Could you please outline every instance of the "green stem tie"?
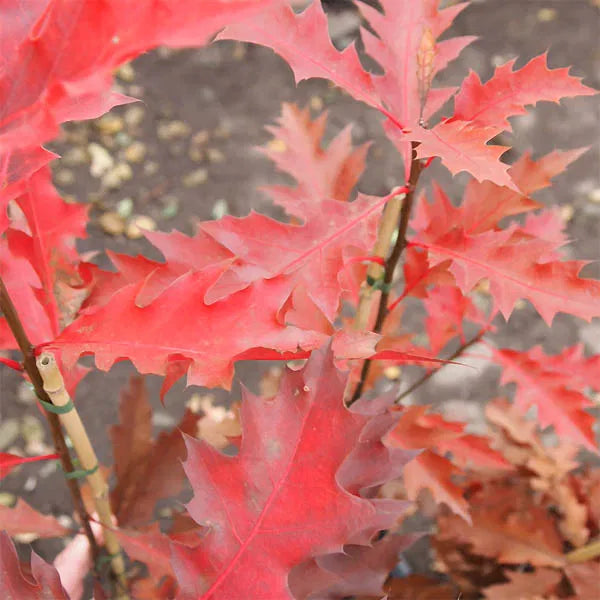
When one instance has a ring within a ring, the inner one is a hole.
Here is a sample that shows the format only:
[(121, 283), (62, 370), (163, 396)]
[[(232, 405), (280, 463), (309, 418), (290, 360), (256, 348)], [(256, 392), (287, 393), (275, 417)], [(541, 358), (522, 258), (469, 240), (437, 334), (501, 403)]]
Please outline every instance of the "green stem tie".
[(375, 290), (380, 290), (384, 293), (388, 293), (391, 291), (392, 287), (391, 283), (387, 284), (385, 283), (383, 277), (376, 279), (368, 275), (366, 279), (367, 284)]
[(98, 568), (118, 557), (121, 556), (121, 552), (116, 552), (118, 553), (110, 554), (105, 554), (99, 557), (98, 558), (96, 562), (96, 567)]
[(64, 475), (66, 479), (78, 479), (86, 477), (96, 472), (99, 468), (99, 464), (96, 464), (95, 466), (89, 469), (80, 469), (69, 472), (65, 472)]
[(64, 414), (69, 412), (74, 409), (74, 405), (71, 399), (64, 405), (61, 406), (55, 405), (49, 402), (42, 400), (38, 398), (38, 402), (49, 412), (56, 414)]

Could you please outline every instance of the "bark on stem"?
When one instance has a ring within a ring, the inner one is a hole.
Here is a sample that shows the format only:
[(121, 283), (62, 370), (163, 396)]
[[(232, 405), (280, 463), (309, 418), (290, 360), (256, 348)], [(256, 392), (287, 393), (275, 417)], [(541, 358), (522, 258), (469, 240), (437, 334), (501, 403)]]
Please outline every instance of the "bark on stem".
[(43, 381), (43, 387), (54, 405), (60, 407), (72, 407), (58, 417), (70, 438), (83, 470), (87, 471), (87, 480), (92, 490), (99, 522), (103, 525), (105, 546), (110, 556), (110, 563), (118, 585), (117, 599), (127, 599), (127, 582), (125, 574), (125, 565), (119, 542), (113, 531), (114, 526), (112, 513), (109, 502), (108, 485), (102, 474), (98, 469), (99, 465), (97, 457), (78, 413), (65, 387), (64, 381), (53, 354), (49, 352), (44, 352), (36, 360), (37, 368)]
[[(374, 333), (380, 333), (388, 310), (388, 304), (390, 289), (398, 262), (407, 244), (406, 236), (414, 199), (414, 192), (423, 167), (422, 162), (416, 159), (415, 145), (413, 142), (413, 157), (410, 178), (408, 184), (408, 191), (405, 196), (400, 209), (399, 222), (397, 226), (398, 233), (395, 244), (383, 270), (383, 279), (376, 320), (373, 329)], [(371, 360), (367, 359), (363, 363), (360, 379), (355, 389), (352, 399), (348, 402), (348, 406), (354, 403), (361, 396), (370, 368)], [(359, 307), (356, 319), (364, 319)], [(368, 321), (371, 308), (370, 303), (366, 319)]]
[[(385, 207), (380, 223), (376, 244), (373, 250), (373, 256), (383, 259), (387, 257), (394, 233), (398, 226), (399, 218), (402, 204), (406, 196), (405, 194), (400, 194), (388, 202)], [(359, 303), (356, 315), (354, 321), (354, 329), (361, 331), (367, 330), (370, 324), (369, 321), (372, 310), (373, 302), (376, 297), (376, 291), (372, 285), (369, 285), (368, 280), (375, 281), (380, 280), (384, 275), (384, 266), (374, 262), (369, 265), (367, 272), (367, 279), (363, 284), (361, 290)]]
[[(37, 397), (42, 401), (51, 402), (51, 400), (44, 390), (42, 379), (38, 371), (33, 353), (33, 347), (24, 329), (20, 319), (3, 281), (0, 276), (0, 310), (3, 314), (10, 329), (21, 351), (23, 358), (23, 366), (34, 388)], [(72, 500), (75, 512), (78, 516), (85, 535), (88, 540), (93, 563), (94, 565), (99, 555), (99, 547), (91, 529), (90, 520), (85, 507), (77, 481), (68, 478), (66, 481)], [(58, 415), (45, 411), (46, 416), (50, 429), (55, 449), (60, 456), (62, 468), (65, 473), (72, 472), (74, 469), (66, 442), (61, 429)]]

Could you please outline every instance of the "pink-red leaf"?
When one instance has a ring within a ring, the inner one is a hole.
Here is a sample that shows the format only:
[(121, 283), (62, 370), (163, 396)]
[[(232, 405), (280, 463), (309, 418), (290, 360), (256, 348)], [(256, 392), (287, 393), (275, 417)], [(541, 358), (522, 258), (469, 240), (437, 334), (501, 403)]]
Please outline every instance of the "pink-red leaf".
[[(343, 481), (352, 481), (352, 487), (368, 487), (371, 477), (362, 460), (344, 465), (348, 455), (361, 446), (363, 428), (373, 420), (344, 408), (343, 401), (346, 377), (334, 368), (332, 353), (315, 352), (302, 370), (285, 374), (277, 397), (269, 402), (246, 393), (242, 407), (243, 439), (237, 457), (227, 457), (205, 443), (187, 439), (188, 455), (185, 468), (195, 496), (188, 506), (189, 513), (197, 522), (209, 528), (199, 547), (193, 550), (174, 546), (174, 566), (181, 588), (181, 598), (218, 598), (224, 600), (243, 597), (292, 598), (287, 581), (291, 568), (314, 555), (341, 551), (345, 543), (365, 543), (383, 523), (393, 521), (401, 508), (366, 499), (347, 491)], [(362, 444), (377, 443), (370, 434)], [(369, 472), (381, 472), (371, 461)], [(345, 465), (343, 477), (337, 473)], [(389, 461), (389, 455), (382, 455), (382, 459)]]
[(492, 126), (510, 129), (509, 117), (524, 114), (526, 105), (533, 105), (541, 101), (559, 102), (560, 98), (592, 95), (598, 92), (580, 83), (582, 79), (568, 75), (569, 68), (547, 69), (547, 53), (534, 58), (518, 71), (512, 70), (516, 61), (512, 60), (498, 67), (490, 80), (483, 84), (475, 72), (471, 72), (463, 82), (459, 91), (455, 97), (455, 110), (453, 119), (472, 122), (480, 126)]
[(479, 181), (487, 180), (499, 186), (503, 186), (518, 191), (508, 172), (509, 165), (500, 162), (500, 158), (509, 147), (488, 144), (489, 141), (500, 133), (502, 129), (492, 126), (479, 127), (468, 121), (456, 120), (446, 120), (439, 123), (430, 129), (419, 127), (414, 129), (406, 136), (408, 140), (419, 142), (417, 153), (417, 158), (439, 157), (444, 165), (454, 175), (465, 170)]
[(22, 499), (18, 499), (15, 507), (8, 507), (0, 504), (0, 530), (6, 531), (9, 535), (14, 536), (18, 534), (34, 534), (37, 538), (58, 537), (67, 535), (70, 533), (68, 529), (62, 525), (52, 515), (44, 515), (33, 508)]
[(59, 575), (54, 567), (44, 562), (34, 551), (31, 555), (31, 565), (32, 579), (27, 578), (23, 575), (15, 548), (10, 538), (6, 532), (0, 532), (0, 595), (7, 600), (70, 600), (61, 583)]
[(546, 356), (540, 348), (535, 348), (527, 352), (521, 352), (507, 349), (493, 350), (494, 360), (503, 366), (502, 383), (515, 382), (517, 386), (515, 401), (520, 410), (524, 413), (534, 405), (537, 409), (537, 416), (542, 427), (553, 426), (559, 436), (566, 438), (595, 451), (597, 447), (593, 431), (594, 417), (584, 410), (592, 405), (592, 401), (583, 392), (588, 385), (596, 390), (600, 389), (600, 380), (596, 372), (592, 379), (584, 383), (571, 375), (566, 369), (560, 370), (560, 356)]
[(59, 459), (59, 454), (51, 454), (39, 456), (23, 457), (8, 453), (0, 452), (0, 479), (6, 476), (15, 467), (25, 463), (34, 462), (45, 460)]

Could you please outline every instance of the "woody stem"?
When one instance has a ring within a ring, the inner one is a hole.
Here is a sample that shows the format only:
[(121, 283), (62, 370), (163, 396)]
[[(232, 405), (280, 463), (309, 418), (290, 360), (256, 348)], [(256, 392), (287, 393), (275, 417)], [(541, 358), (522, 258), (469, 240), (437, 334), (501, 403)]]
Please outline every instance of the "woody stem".
[[(380, 333), (387, 315), (390, 289), (398, 263), (407, 245), (407, 240), (406, 236), (414, 199), (415, 188), (424, 165), (417, 158), (413, 143), (413, 156), (408, 188), (400, 209), (396, 240), (391, 252), (385, 263), (376, 319), (373, 328), (374, 333)], [(356, 387), (353, 395), (348, 405), (353, 404), (362, 394), (371, 366), (372, 360), (368, 359), (363, 362), (360, 379)], [(359, 308), (357, 318), (361, 318), (361, 325), (364, 320)], [(365, 285), (370, 285), (368, 280)]]
[[(0, 309), (21, 351), (23, 358), (23, 367), (29, 378), (39, 399), (46, 402), (52, 402), (43, 388), (43, 382), (37, 367), (32, 345), (29, 339), (6, 287), (0, 276)], [(75, 511), (78, 516), (85, 535), (89, 543), (92, 560), (94, 564), (99, 554), (99, 548), (91, 528), (90, 519), (85, 507), (77, 481), (73, 479), (67, 479), (66, 483), (70, 493)], [(74, 468), (59, 421), (58, 415), (45, 411), (56, 451), (60, 456), (61, 465), (65, 473), (73, 472)]]

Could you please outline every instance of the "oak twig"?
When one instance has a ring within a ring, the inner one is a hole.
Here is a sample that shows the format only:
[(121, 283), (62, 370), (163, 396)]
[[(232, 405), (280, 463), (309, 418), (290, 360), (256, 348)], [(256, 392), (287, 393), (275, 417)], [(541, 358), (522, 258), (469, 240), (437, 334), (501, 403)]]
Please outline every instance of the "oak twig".
[[(385, 263), (376, 319), (373, 329), (374, 333), (380, 333), (385, 319), (388, 313), (388, 303), (391, 286), (396, 268), (401, 256), (407, 245), (406, 235), (412, 209), (416, 185), (424, 165), (417, 159), (413, 143), (413, 155), (408, 190), (399, 209), (399, 221), (396, 227), (397, 231), (397, 237), (393, 248)], [(352, 399), (348, 402), (348, 406), (356, 401), (362, 393), (370, 369), (371, 359), (366, 359), (363, 363), (360, 379), (356, 387)], [(362, 329), (366, 328), (371, 308), (370, 303), (365, 317), (365, 308), (361, 309), (360, 303), (355, 322), (355, 327)], [(377, 244), (383, 232), (386, 236), (393, 214), (390, 209), (390, 215), (384, 213)], [(370, 279), (365, 283), (370, 287)]]
[[(415, 390), (426, 382), (444, 367), (446, 365), (440, 365), (440, 366), (426, 373), (396, 398), (395, 403), (398, 404)], [(478, 335), (462, 345), (450, 356), (446, 360), (451, 361), (459, 357), (463, 352), (476, 343), (479, 342), (485, 333), (485, 330), (481, 330)]]
[[(21, 351), (23, 358), (23, 367), (29, 378), (39, 399), (46, 402), (52, 402), (44, 389), (42, 379), (37, 368), (32, 346), (4, 283), (0, 276), (0, 310), (3, 314), (10, 329)], [(99, 547), (90, 525), (90, 519), (85, 507), (77, 481), (73, 479), (66, 480), (75, 511), (78, 516), (85, 535), (89, 543), (93, 565), (99, 556)], [(60, 426), (58, 415), (45, 411), (56, 451), (60, 456), (61, 465), (65, 473), (73, 472), (74, 468), (65, 439)]]
[(37, 368), (43, 381), (43, 388), (52, 401), (52, 404), (60, 409), (59, 419), (69, 436), (82, 468), (93, 493), (95, 506), (99, 521), (103, 526), (103, 532), (105, 545), (110, 557), (110, 563), (117, 582), (117, 593), (116, 598), (123, 600), (128, 599), (124, 560), (119, 542), (113, 531), (113, 518), (108, 495), (109, 490), (108, 485), (103, 475), (99, 470), (99, 462), (79, 415), (65, 387), (64, 381), (53, 354), (49, 352), (43, 352), (36, 360)]

